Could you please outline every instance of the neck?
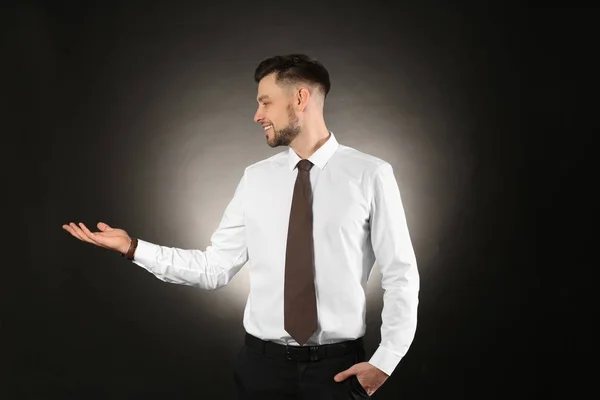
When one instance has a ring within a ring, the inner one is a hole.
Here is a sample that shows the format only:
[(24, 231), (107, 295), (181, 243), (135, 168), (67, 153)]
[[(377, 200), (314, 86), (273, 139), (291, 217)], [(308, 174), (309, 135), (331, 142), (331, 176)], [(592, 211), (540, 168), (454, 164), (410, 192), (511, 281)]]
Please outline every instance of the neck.
[(323, 145), (330, 137), (330, 133), (324, 121), (321, 120), (320, 122), (303, 126), (301, 132), (292, 142), (290, 146), (300, 158), (307, 159)]

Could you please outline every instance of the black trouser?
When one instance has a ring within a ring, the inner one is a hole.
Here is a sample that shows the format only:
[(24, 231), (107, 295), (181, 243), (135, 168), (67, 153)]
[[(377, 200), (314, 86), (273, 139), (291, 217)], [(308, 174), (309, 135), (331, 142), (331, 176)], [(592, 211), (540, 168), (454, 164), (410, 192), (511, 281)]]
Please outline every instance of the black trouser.
[[(305, 351), (287, 351), (285, 346), (262, 341), (247, 334), (245, 344), (238, 355), (234, 365), (234, 378), (239, 400), (334, 400), (365, 399), (369, 397), (354, 375), (341, 382), (334, 382), (334, 376), (357, 363), (365, 361), (365, 351), (361, 340), (349, 342), (339, 345), (333, 345), (320, 346), (319, 350), (313, 348), (311, 352)], [(344, 344), (349, 344), (344, 351)]]

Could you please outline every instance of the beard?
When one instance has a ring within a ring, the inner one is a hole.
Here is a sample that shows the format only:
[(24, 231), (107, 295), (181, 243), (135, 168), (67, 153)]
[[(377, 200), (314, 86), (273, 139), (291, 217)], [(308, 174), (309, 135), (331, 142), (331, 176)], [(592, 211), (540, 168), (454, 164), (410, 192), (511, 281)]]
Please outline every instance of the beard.
[(277, 130), (273, 126), (273, 136), (271, 140), (267, 135), (267, 142), (270, 147), (273, 148), (281, 146), (289, 146), (294, 139), (298, 136), (300, 132), (300, 128), (298, 119), (293, 110), (292, 106), (290, 104), (288, 107), (288, 113), (289, 121), (287, 125), (281, 129)]

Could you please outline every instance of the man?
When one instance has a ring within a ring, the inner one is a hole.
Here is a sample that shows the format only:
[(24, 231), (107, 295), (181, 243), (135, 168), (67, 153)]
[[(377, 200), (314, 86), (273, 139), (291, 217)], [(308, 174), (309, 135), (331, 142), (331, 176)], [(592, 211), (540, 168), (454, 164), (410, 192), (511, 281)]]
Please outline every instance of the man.
[[(235, 362), (234, 377), (240, 399), (343, 399), (368, 398), (383, 384), (408, 350), (416, 331), (419, 276), (398, 187), (390, 163), (338, 143), (324, 122), (323, 112), (325, 99), (330, 89), (329, 73), (321, 63), (304, 55), (297, 54), (269, 58), (260, 63), (254, 73), (258, 86), (258, 108), (253, 120), (262, 125), (269, 147), (288, 146), (286, 150), (246, 168), (218, 227), (205, 251), (171, 248), (130, 237), (126, 231), (98, 223), (99, 232), (92, 232), (82, 223), (62, 227), (81, 240), (119, 252), (163, 281), (214, 290), (227, 284), (245, 264), (249, 264), (250, 290), (244, 313), (245, 344)], [(362, 340), (365, 330), (366, 284), (375, 260), (380, 266), (384, 296), (380, 345), (367, 363)]]

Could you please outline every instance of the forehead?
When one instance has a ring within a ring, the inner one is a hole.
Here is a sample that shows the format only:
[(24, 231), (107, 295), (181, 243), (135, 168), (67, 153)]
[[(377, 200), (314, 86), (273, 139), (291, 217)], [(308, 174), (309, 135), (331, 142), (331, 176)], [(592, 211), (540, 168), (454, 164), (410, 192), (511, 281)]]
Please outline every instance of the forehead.
[(275, 78), (275, 74), (271, 74), (261, 79), (258, 85), (258, 89), (257, 98), (259, 101), (267, 97), (272, 98), (277, 97), (284, 91), (276, 82)]

